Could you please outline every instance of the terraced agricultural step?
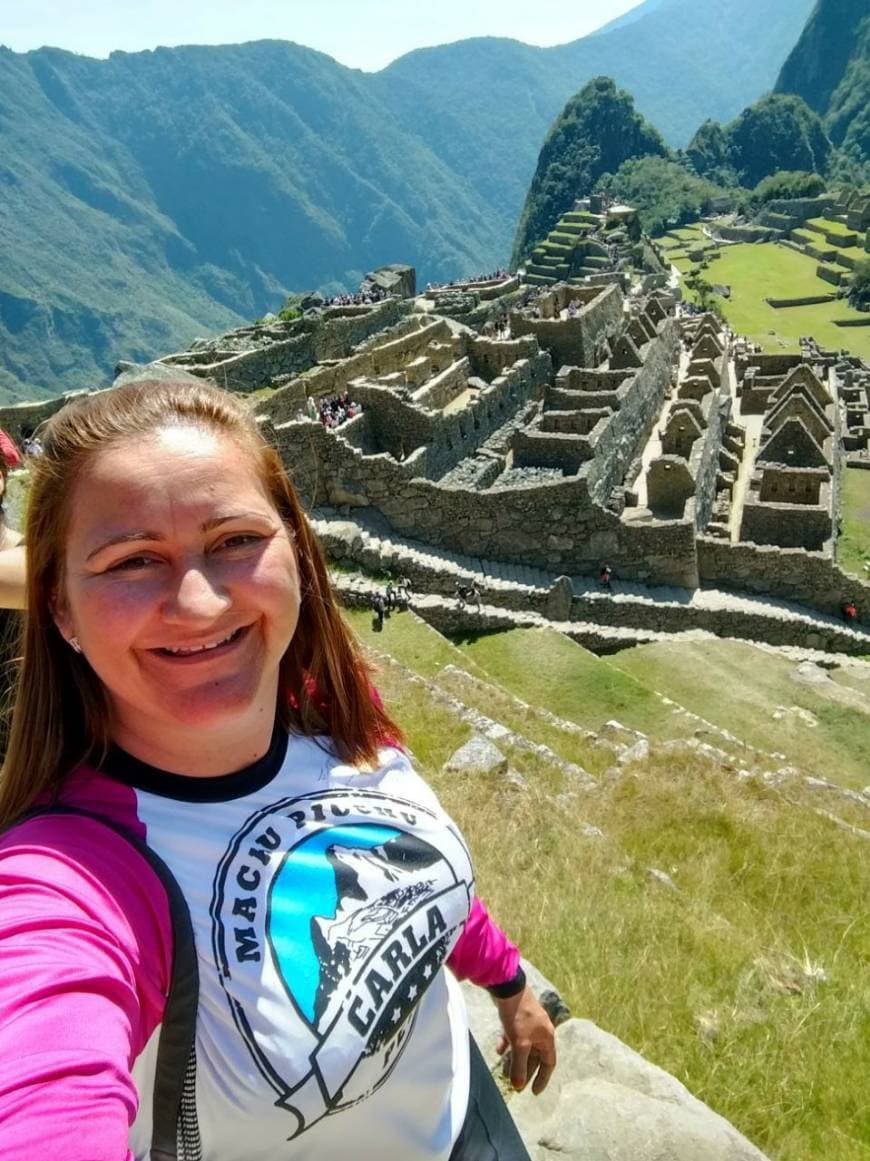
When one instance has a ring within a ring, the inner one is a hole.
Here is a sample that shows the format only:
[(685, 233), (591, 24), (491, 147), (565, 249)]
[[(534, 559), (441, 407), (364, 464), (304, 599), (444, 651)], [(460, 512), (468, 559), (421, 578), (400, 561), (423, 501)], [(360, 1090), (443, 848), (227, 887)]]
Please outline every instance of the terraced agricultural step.
[[(695, 630), (732, 638), (800, 648), (809, 653), (870, 655), (870, 632), (849, 629), (835, 618), (789, 602), (704, 588), (693, 590), (616, 581), (612, 592), (604, 592), (593, 577), (572, 577), (572, 619), (605, 627), (665, 635)], [(311, 520), (330, 558), (381, 574), (388, 568), (410, 577), (415, 593), (452, 594), (457, 584), (478, 583), (486, 605), (546, 618), (551, 609), (549, 596), (557, 575), (519, 564), (488, 561), (404, 539), (393, 532), (376, 534), (365, 523), (365, 517), (339, 519), (336, 514)]]
[(544, 278), (549, 278), (555, 280), (556, 276), (556, 272), (554, 268), (554, 264), (533, 263), (528, 265), (526, 269), (526, 277), (532, 276), (536, 276)]

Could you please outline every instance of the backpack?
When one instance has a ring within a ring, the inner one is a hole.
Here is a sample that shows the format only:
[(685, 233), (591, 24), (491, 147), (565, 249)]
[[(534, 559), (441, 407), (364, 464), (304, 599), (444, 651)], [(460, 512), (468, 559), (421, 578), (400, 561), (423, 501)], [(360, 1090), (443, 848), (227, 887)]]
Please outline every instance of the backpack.
[(162, 883), (168, 898), (173, 936), (173, 950), (170, 986), (159, 1034), (153, 1100), (152, 1140), (149, 1161), (201, 1161), (202, 1155), (195, 1099), (195, 1040), (199, 987), (198, 967), (191, 920), (186, 901), (174, 876), (162, 859), (142, 840), (130, 831), (99, 814), (75, 807), (57, 804), (36, 808), (24, 814), (9, 827), (0, 829), (1, 834), (25, 821), (44, 816), (67, 815), (88, 818), (112, 830), (132, 846), (150, 865)]

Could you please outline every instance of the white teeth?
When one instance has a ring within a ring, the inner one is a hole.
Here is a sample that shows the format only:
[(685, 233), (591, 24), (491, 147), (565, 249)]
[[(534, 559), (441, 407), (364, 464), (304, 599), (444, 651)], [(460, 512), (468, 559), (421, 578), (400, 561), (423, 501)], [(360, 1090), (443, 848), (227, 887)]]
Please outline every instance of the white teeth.
[(210, 644), (188, 648), (181, 648), (163, 647), (161, 651), (181, 656), (196, 654), (200, 652), (211, 650), (227, 642), (235, 636), (241, 630), (235, 630), (223, 638)]

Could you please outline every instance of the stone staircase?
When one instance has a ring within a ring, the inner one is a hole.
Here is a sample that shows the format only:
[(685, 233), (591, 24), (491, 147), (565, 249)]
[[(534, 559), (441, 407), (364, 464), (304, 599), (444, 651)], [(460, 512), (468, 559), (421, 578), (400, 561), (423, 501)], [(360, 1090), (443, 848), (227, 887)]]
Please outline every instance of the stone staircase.
[[(321, 509), (312, 516), (312, 525), (331, 561), (377, 576), (408, 576), (420, 614), (447, 633), (479, 630), (543, 624), (563, 632), (595, 652), (602, 653), (692, 632), (803, 649), (807, 655), (845, 654), (870, 655), (870, 633), (849, 628), (830, 616), (786, 601), (707, 588), (691, 590), (668, 586), (647, 586), (615, 579), (612, 593), (605, 592), (589, 577), (560, 578), (543, 570), (519, 564), (488, 561), (405, 539), (388, 528), (381, 518), (359, 515), (347, 519), (333, 510)], [(459, 607), (454, 598), (456, 584), (478, 584), (485, 611)]]
[[(605, 626), (579, 621), (554, 621), (534, 612), (507, 608), (483, 603), (479, 606), (460, 602), (456, 597), (427, 593), (413, 593), (410, 608), (442, 635), (449, 636), (522, 628), (544, 628), (564, 634), (591, 652), (605, 654), (659, 641), (674, 641), (675, 634), (617, 626)], [(333, 586), (341, 601), (350, 607), (370, 607), (375, 592), (383, 592), (383, 584), (363, 575), (338, 573), (333, 576)], [(697, 640), (712, 635), (695, 630), (677, 634), (678, 639)]]

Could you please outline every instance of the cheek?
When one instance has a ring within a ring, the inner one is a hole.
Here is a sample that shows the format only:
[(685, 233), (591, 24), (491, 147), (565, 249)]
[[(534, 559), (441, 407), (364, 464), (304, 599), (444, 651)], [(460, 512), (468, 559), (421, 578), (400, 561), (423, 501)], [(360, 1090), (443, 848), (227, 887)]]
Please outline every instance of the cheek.
[(87, 640), (92, 639), (97, 646), (101, 641), (111, 646), (126, 635), (152, 613), (157, 595), (147, 586), (128, 586), (97, 583), (84, 586), (69, 595), (69, 606), (71, 618), (79, 636)]

